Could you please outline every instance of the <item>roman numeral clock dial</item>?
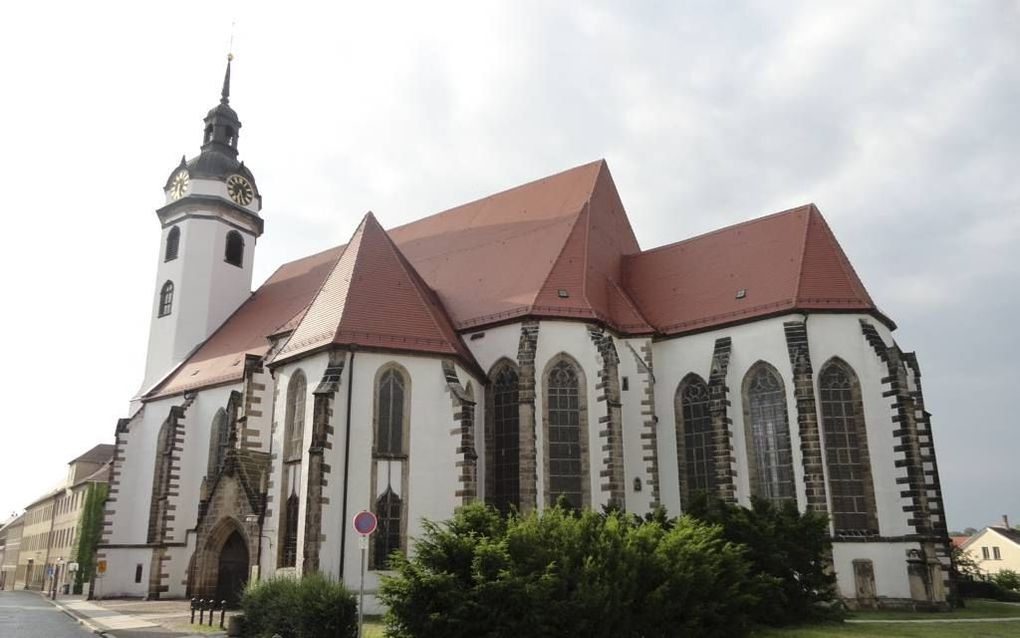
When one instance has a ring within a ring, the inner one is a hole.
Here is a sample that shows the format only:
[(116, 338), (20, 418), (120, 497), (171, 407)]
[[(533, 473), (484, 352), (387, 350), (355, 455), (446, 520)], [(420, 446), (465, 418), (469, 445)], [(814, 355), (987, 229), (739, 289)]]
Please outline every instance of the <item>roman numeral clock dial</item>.
[(249, 205), (253, 198), (254, 192), (252, 186), (244, 177), (235, 174), (229, 177), (227, 181), (227, 188), (230, 198), (236, 203), (245, 206)]

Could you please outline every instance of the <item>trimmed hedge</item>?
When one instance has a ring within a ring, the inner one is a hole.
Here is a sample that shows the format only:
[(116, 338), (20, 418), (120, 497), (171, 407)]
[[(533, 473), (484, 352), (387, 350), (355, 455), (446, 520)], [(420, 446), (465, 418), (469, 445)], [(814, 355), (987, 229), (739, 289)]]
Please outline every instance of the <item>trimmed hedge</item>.
[(244, 635), (254, 638), (271, 638), (275, 633), (284, 638), (354, 638), (357, 634), (357, 613), (355, 596), (341, 584), (319, 573), (312, 573), (301, 579), (277, 578), (248, 584), (242, 596), (241, 606), (244, 616)]

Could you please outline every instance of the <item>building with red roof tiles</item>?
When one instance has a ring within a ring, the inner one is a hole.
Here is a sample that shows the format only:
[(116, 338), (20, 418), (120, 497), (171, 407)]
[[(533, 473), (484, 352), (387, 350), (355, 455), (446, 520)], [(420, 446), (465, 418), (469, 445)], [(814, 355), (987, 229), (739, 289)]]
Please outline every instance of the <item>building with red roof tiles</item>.
[(282, 265), (251, 293), (251, 260), (264, 227), (254, 174), (237, 159), (238, 116), (229, 105), (229, 66), (220, 104), (207, 114), (201, 153), (172, 170), (158, 214), (162, 235), (145, 379), (129, 416), (119, 422), (102, 556), (108, 563), (104, 595), (233, 597), (246, 579), (321, 570), (355, 581), (360, 550), (347, 522), (358, 510), (373, 510), (380, 526), (369, 547), (368, 590), (373, 591), (393, 549), (407, 552), (424, 519), (445, 520), (459, 505), (479, 499), (505, 511), (543, 509), (560, 498), (577, 507), (617, 506), (641, 515), (660, 505), (677, 515), (699, 491), (745, 506), (757, 497), (828, 515), (839, 591), (850, 605), (945, 605), (949, 548), (929, 415), (925, 410), (917, 358), (894, 342), (894, 323), (878, 309), (816, 205), (810, 204), (642, 251), (606, 162), (599, 160), (388, 229), (369, 212), (341, 246)]

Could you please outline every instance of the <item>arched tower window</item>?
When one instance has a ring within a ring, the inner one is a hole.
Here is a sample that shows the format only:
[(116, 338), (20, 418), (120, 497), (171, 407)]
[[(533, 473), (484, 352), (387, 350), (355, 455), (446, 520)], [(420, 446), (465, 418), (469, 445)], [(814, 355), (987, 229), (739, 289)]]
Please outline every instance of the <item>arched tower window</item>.
[(823, 435), (831, 499), (831, 517), (835, 535), (856, 535), (877, 534), (877, 516), (859, 382), (852, 368), (841, 360), (832, 360), (823, 367), (819, 377), (819, 390)]
[(170, 315), (172, 311), (174, 291), (174, 286), (173, 282), (168, 280), (163, 285), (160, 292), (158, 316), (161, 317)]
[(490, 388), (486, 423), (487, 502), (503, 512), (520, 506), (520, 475), (519, 378), (514, 365), (507, 360), (495, 366), (490, 373)]
[(170, 229), (167, 235), (165, 249), (164, 261), (168, 262), (177, 258), (178, 257), (180, 238), (180, 231), (179, 227), (175, 226)]
[(229, 430), (227, 422), (226, 412), (221, 408), (214, 417), (210, 433), (210, 445), (207, 471), (207, 475), (210, 479), (216, 475), (221, 467), (225, 458), (227, 448), (229, 444)]
[(373, 569), (389, 569), (389, 557), (394, 551), (401, 550), (401, 540), (402, 500), (388, 487), (385, 492), (377, 499), (375, 510), (378, 522), (378, 526), (374, 538), (373, 556), (374, 560)]
[(240, 233), (232, 230), (226, 235), (225, 250), (225, 261), (230, 264), (241, 268), (243, 264), (244, 246), (244, 241)]
[(280, 538), (278, 560), (278, 567), (296, 567), (298, 537), (298, 528), (302, 471), (303, 442), (304, 438), (303, 434), (307, 388), (306, 378), (301, 370), (297, 370), (291, 375), (287, 388), (284, 423), (282, 500), (284, 504), (279, 528)]
[(564, 355), (560, 355), (547, 369), (545, 377), (545, 446), (547, 463), (545, 504), (553, 506), (562, 496), (570, 506), (579, 509), (589, 505), (587, 466), (587, 429), (583, 377), (577, 364)]
[(406, 454), (405, 427), (406, 410), (405, 399), (406, 378), (397, 367), (390, 367), (383, 372), (377, 382), (376, 402), (377, 400), (374, 454), (385, 456), (401, 456)]
[(303, 430), (305, 415), (305, 405), (307, 385), (305, 376), (301, 370), (297, 370), (292, 374), (287, 388), (285, 416), (284, 462), (300, 461), (303, 453)]
[(749, 476), (752, 495), (778, 503), (795, 500), (794, 476), (786, 396), (783, 381), (774, 367), (759, 361), (745, 376), (743, 392), (744, 404), (746, 444), (748, 455)]
[(682, 500), (685, 506), (693, 495), (700, 492), (713, 493), (716, 486), (714, 448), (714, 435), (709, 407), (709, 388), (702, 378), (693, 373), (686, 376), (678, 387), (675, 397), (675, 409), (678, 467)]

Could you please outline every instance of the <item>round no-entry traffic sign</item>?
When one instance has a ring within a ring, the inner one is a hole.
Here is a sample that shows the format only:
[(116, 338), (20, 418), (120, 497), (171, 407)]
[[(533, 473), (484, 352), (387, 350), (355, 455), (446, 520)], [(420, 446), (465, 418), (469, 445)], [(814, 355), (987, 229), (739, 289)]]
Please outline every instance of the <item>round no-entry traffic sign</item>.
[(362, 535), (370, 535), (376, 530), (377, 524), (377, 518), (371, 511), (360, 511), (353, 517), (353, 526), (356, 532)]

